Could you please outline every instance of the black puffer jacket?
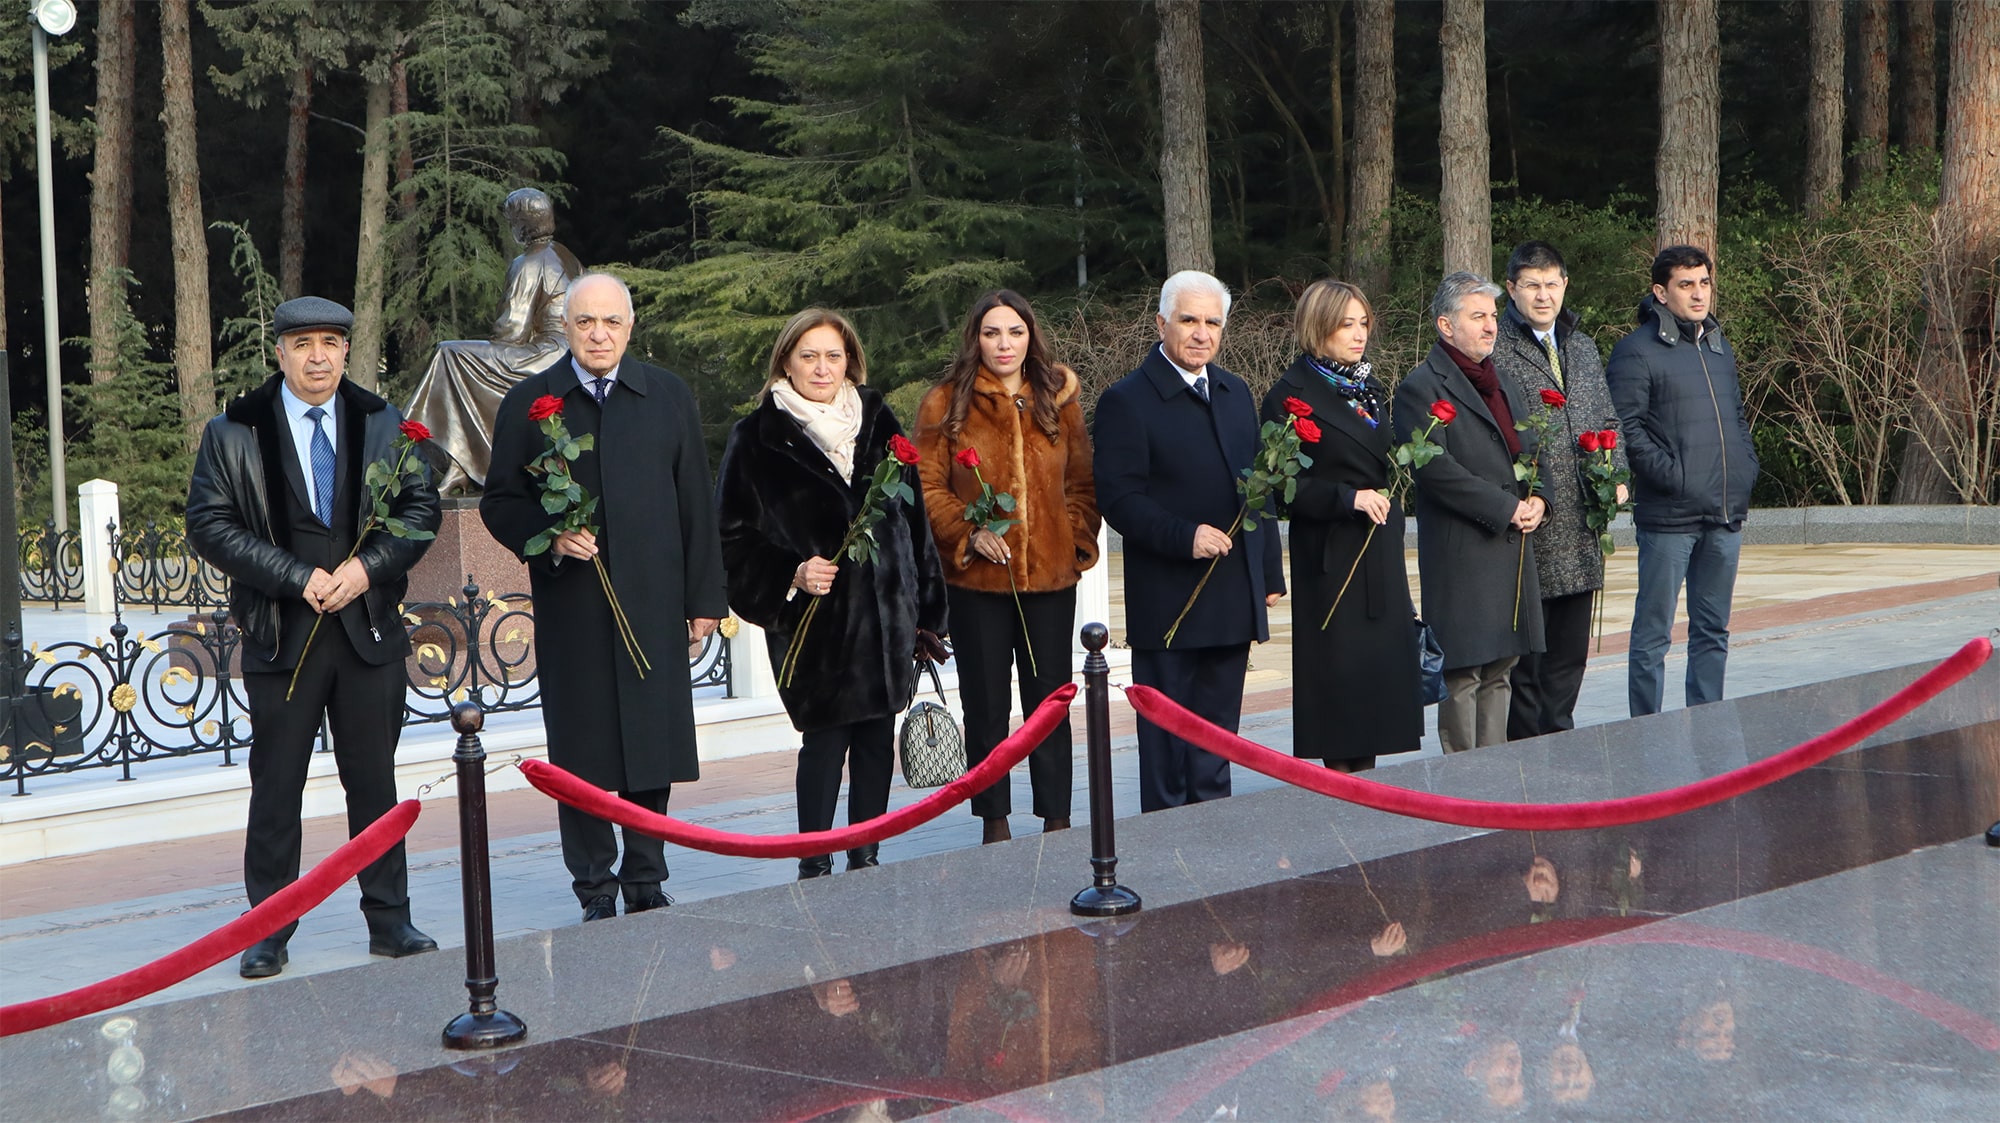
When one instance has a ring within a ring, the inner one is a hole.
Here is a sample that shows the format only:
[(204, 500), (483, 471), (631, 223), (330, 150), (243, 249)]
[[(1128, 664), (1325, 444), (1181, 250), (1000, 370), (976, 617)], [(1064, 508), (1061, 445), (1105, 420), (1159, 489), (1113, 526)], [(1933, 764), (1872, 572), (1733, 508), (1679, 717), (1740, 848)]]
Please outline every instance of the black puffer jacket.
[(1639, 306), (1639, 327), (1614, 346), (1605, 376), (1621, 424), (1627, 458), (1633, 473), (1634, 520), (1639, 529), (1685, 533), (1715, 524), (1738, 528), (1747, 515), (1752, 487), (1760, 469), (1742, 404), (1734, 353), (1712, 315), (1704, 323), (1697, 342), (1668, 311), (1649, 294)]
[[(259, 387), (238, 398), (206, 426), (193, 470), (186, 512), (188, 538), (198, 554), (231, 579), (230, 610), (247, 643), (266, 661), (275, 658), (280, 646), (278, 598), (300, 598), (314, 567), (288, 551), (289, 531), (283, 518), (273, 519), (267, 498), (286, 487), (277, 405), (282, 376), (276, 374)], [(431, 543), (379, 532), (367, 535), (356, 555), (369, 576), (370, 587), (362, 598), (369, 622), (395, 655), (408, 650), (397, 606), (407, 588), (406, 575)], [(359, 504), (355, 525), (363, 525), (371, 509), (370, 494), (361, 482), (366, 464), (393, 459), (401, 415), (383, 399), (343, 379), (336, 392), (360, 425), (342, 427), (340, 439), (345, 445), (359, 433), (359, 454), (346, 457), (351, 477), (342, 489)], [(440, 521), (439, 498), (420, 459), (411, 459), (414, 466), (390, 512), (414, 529), (436, 531)]]

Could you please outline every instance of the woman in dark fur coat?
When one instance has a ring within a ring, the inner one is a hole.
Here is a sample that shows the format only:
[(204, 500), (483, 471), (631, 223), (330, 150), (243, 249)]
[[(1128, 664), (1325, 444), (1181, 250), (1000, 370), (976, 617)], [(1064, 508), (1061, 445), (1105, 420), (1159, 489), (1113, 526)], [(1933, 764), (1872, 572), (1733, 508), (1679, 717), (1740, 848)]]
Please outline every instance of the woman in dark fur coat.
[(1404, 557), (1404, 512), (1388, 490), (1392, 436), (1388, 392), (1364, 360), (1373, 314), (1361, 290), (1342, 281), (1320, 280), (1302, 294), (1294, 321), (1301, 353), (1267, 394), (1261, 413), (1266, 421), (1283, 421), (1288, 397), (1306, 402), (1323, 436), (1308, 452), (1315, 462), (1300, 474), (1290, 514), (1294, 633), (1295, 755), (1322, 758), (1327, 767), (1350, 773), (1372, 768), (1379, 756), (1418, 750), (1423, 732), (1417, 641)]
[[(807, 605), (823, 598), (807, 632), (792, 682), (779, 695), (802, 740), (797, 775), (798, 822), (801, 833), (831, 829), (845, 762), (850, 779), (849, 823), (862, 823), (885, 813), (892, 772), (895, 716), (908, 704), (916, 685), (913, 654), (920, 644), (940, 654), (947, 609), (942, 572), (922, 504), (891, 500), (875, 530), (880, 553), (874, 562), (855, 563), (833, 556), (861, 506), (872, 476), (901, 428), (880, 394), (867, 386), (863, 351), (851, 323), (835, 312), (814, 308), (795, 315), (783, 329), (771, 356), (767, 383), (758, 407), (734, 426), (724, 453), (718, 480), (719, 524), (731, 606), (740, 617), (764, 629), (773, 667), (780, 667)], [(831, 854), (800, 859), (800, 879), (832, 873)], [(876, 844), (848, 850), (848, 870), (879, 864)], [(902, 471), (913, 494), (921, 487), (914, 465)]]

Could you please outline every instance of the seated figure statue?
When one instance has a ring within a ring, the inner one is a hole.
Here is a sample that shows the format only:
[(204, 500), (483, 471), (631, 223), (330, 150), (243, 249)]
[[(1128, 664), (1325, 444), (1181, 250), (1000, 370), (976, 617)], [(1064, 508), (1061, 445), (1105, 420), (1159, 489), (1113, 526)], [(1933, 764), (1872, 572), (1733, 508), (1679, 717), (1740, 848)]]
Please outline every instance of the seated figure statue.
[(543, 191), (523, 187), (506, 197), (503, 210), (514, 239), (525, 249), (511, 264), (489, 340), (441, 341), (404, 414), (430, 428), (435, 446), (449, 456), (450, 464), (441, 464), (440, 495), (465, 494), (482, 490), (490, 461), (494, 421), (503, 396), (519, 381), (552, 365), (566, 350), (564, 318), (568, 285), (584, 271), (573, 253), (553, 240), (556, 225), (552, 202)]

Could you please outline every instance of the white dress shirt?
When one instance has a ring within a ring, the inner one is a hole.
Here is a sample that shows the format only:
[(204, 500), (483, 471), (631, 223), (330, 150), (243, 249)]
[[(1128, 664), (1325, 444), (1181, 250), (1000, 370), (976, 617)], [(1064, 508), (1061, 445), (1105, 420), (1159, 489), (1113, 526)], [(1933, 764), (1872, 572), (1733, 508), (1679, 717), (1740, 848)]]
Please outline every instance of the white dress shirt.
[(1206, 369), (1205, 365), (1197, 371), (1191, 371), (1181, 367), (1165, 354), (1164, 347), (1160, 345), (1159, 350), (1161, 354), (1180, 375), (1189, 388), (1193, 389), (1197, 378), (1205, 377)]

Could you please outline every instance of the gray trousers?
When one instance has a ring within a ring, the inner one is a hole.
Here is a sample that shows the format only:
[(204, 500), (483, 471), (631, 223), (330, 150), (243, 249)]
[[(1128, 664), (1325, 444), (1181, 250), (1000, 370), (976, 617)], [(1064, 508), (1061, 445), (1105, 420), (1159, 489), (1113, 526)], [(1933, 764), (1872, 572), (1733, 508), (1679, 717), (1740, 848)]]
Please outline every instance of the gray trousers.
[(1510, 656), (1477, 666), (1445, 670), (1446, 697), (1439, 705), (1439, 734), (1444, 753), (1454, 753), (1477, 747), (1505, 742), (1511, 699), (1510, 674), (1519, 660), (1519, 656)]

